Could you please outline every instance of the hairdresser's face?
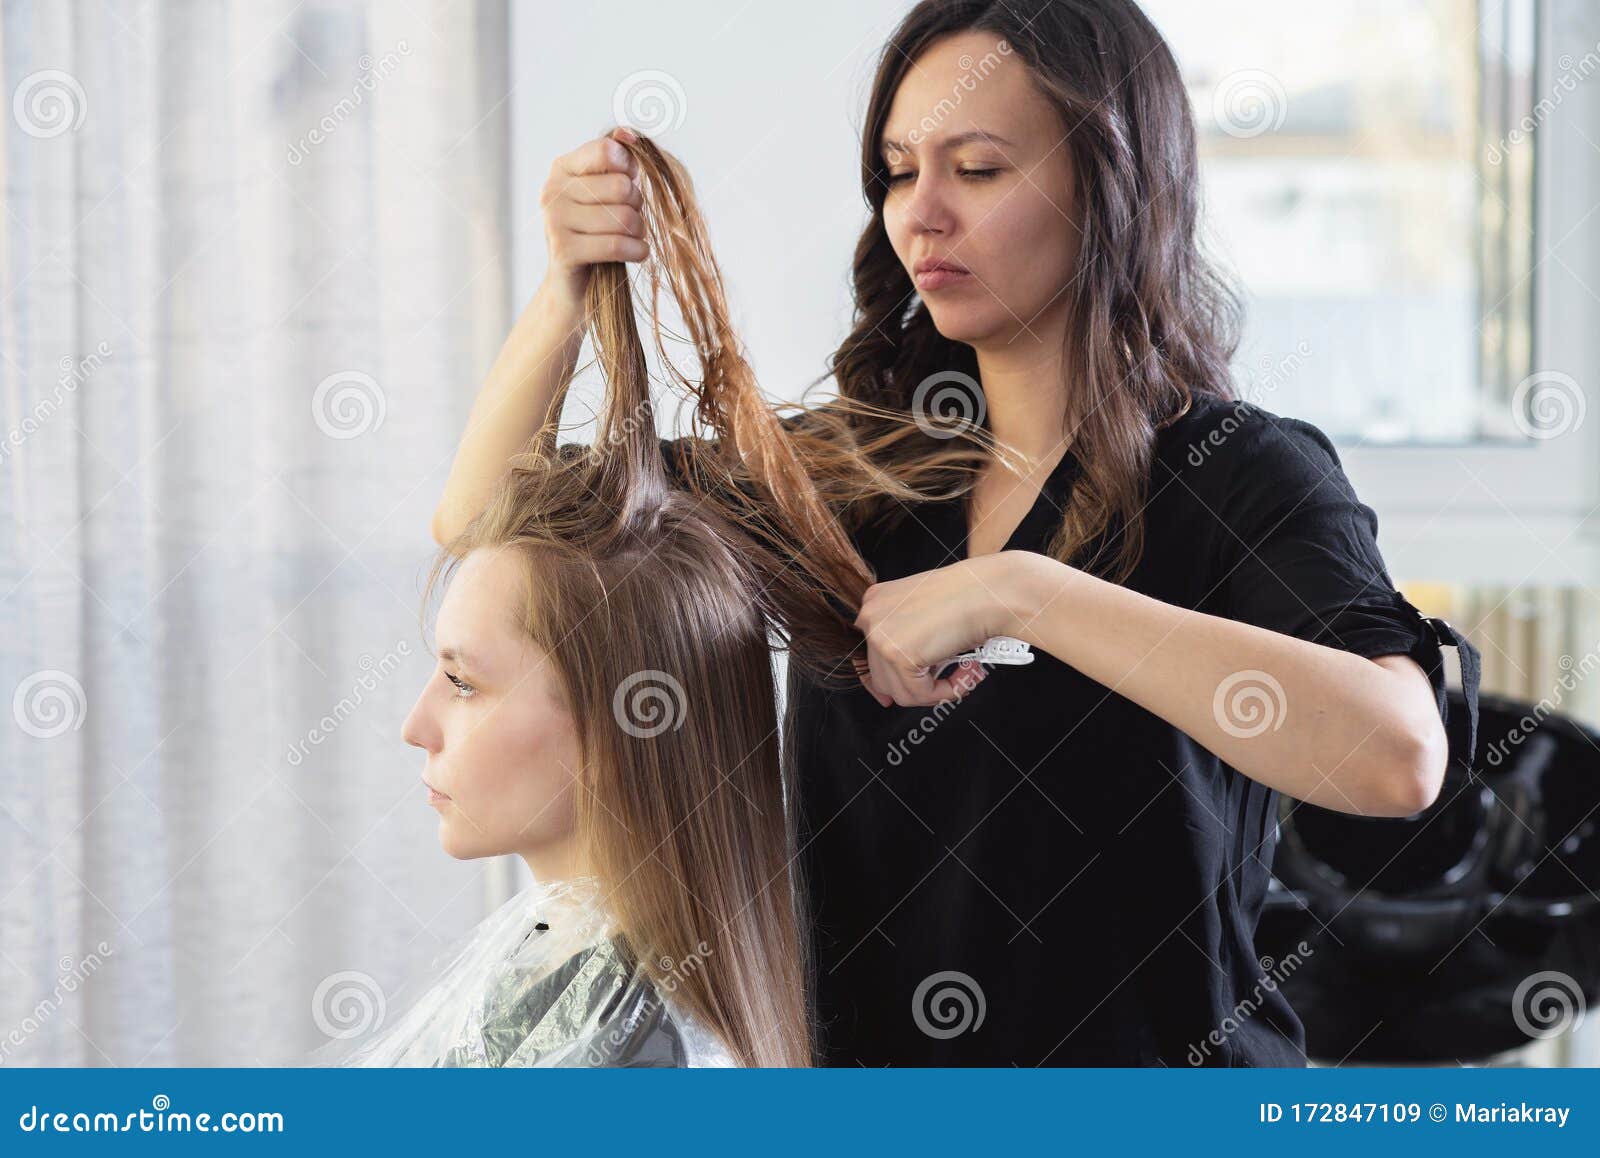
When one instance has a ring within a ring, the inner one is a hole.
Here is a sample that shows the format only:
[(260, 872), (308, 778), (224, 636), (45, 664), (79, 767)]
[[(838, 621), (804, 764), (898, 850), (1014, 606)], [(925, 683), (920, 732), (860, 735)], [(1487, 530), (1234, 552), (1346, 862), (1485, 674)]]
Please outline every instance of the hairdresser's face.
[[(558, 699), (559, 675), (537, 646), (515, 627), (514, 610), (521, 606), (525, 565), (507, 551), (482, 550), (471, 552), (460, 565), (440, 607), (436, 625), (439, 663), (402, 727), (403, 740), (428, 753), (422, 779), (448, 799), (431, 801), (440, 814), (440, 843), (450, 856), (465, 859), (510, 853), (522, 854), (539, 879), (570, 876), (579, 757), (574, 721)], [(419, 799), (428, 791), (418, 784)]]
[[(971, 272), (940, 287), (917, 287), (940, 333), (975, 346), (1000, 346), (1064, 323), (1065, 307), (1080, 240), (1072, 205), (1070, 159), (1063, 126), (1053, 106), (1033, 86), (1028, 69), (1009, 47), (992, 33), (964, 32), (936, 41), (917, 60), (898, 86), (885, 127), (884, 138), (901, 146), (883, 150), (889, 186), (882, 214), (892, 247), (910, 274), (921, 259), (949, 259)], [(952, 139), (976, 132), (984, 134), (959, 144)]]

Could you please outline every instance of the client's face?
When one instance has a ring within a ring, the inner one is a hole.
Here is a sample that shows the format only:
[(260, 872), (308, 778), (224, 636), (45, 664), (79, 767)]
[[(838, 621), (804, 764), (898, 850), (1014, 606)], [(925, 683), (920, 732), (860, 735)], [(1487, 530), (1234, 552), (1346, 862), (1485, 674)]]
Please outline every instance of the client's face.
[(510, 853), (521, 854), (539, 880), (558, 879), (574, 873), (574, 808), (580, 762), (575, 723), (558, 698), (559, 676), (543, 652), (517, 628), (514, 616), (522, 601), (525, 564), (508, 551), (482, 550), (471, 552), (460, 565), (440, 607), (436, 625), (439, 663), (402, 727), (402, 738), (429, 754), (421, 778), (438, 794), (426, 798), (440, 812), (440, 841), (446, 853), (461, 860)]

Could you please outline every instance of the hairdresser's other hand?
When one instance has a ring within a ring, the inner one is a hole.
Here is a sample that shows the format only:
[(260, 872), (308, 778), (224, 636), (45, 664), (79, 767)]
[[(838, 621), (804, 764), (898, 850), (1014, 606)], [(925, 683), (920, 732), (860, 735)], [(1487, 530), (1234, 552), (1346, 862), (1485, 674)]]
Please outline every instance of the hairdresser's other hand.
[(636, 183), (637, 161), (621, 142), (635, 143), (638, 136), (623, 126), (555, 159), (538, 199), (543, 213), (549, 263), (541, 290), (547, 299), (553, 298), (581, 314), (592, 267), (595, 263), (643, 260), (649, 253), (641, 210), (642, 194)]
[(882, 705), (920, 706), (963, 697), (988, 673), (978, 661), (964, 661), (943, 679), (936, 679), (942, 663), (996, 635), (1013, 635), (1025, 607), (1034, 553), (1014, 550), (981, 555), (960, 562), (868, 587), (854, 625), (867, 637), (866, 669), (857, 668), (867, 689)]

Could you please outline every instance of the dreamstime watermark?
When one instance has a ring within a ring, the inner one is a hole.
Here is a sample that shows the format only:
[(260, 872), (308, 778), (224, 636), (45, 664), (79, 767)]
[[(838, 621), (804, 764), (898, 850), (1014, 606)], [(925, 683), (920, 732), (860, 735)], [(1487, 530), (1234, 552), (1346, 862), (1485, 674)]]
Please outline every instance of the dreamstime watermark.
[[(931, 710), (918, 718), (903, 738), (895, 739), (888, 747), (886, 754), (886, 763), (897, 767), (905, 760), (910, 748), (921, 744), (958, 706), (961, 697), (953, 697), (938, 701)], [(952, 679), (962, 698), (974, 688), (983, 677), (977, 668), (964, 669)]]
[(92, 352), (76, 360), (69, 356), (64, 356), (57, 362), (60, 370), (52, 394), (36, 402), (30, 413), (8, 432), (0, 447), (0, 460), (10, 454), (30, 436), (43, 427), (64, 405), (66, 396), (76, 391), (111, 355), (112, 351), (105, 341), (100, 341)]
[(1217, 723), (1227, 733), (1238, 738), (1253, 738), (1269, 730), (1276, 731), (1282, 726), (1287, 714), (1286, 694), (1281, 684), (1269, 673), (1256, 669), (1247, 669), (1230, 674), (1218, 684), (1213, 699), (1213, 713)]
[(642, 70), (630, 74), (621, 81), (613, 92), (613, 118), (618, 124), (631, 128), (641, 135), (657, 136), (680, 127), (686, 118), (687, 104), (686, 94), (680, 82), (671, 74), (658, 70)]
[(1000, 39), (994, 48), (975, 61), (969, 53), (961, 54), (956, 63), (961, 70), (950, 96), (944, 97), (907, 132), (907, 144), (918, 144), (941, 125), (955, 109), (961, 105), (965, 94), (975, 91), (979, 83), (999, 67), (1001, 59), (1008, 56), (1014, 51), (1007, 40)]
[(59, 974), (51, 994), (41, 999), (19, 1024), (10, 1029), (0, 1040), (0, 1064), (4, 1064), (7, 1054), (20, 1047), (35, 1033), (65, 1004), (66, 996), (76, 992), (86, 979), (102, 966), (105, 958), (114, 955), (115, 950), (103, 940), (96, 944), (96, 951), (76, 961), (70, 957), (61, 957), (58, 962)]
[(343, 440), (355, 438), (381, 428), (386, 414), (386, 398), (384, 392), (372, 376), (358, 370), (343, 370), (327, 376), (317, 386), (311, 399), (311, 411), (318, 428), (329, 437)]
[(303, 136), (289, 146), (287, 157), (288, 163), (296, 167), (305, 160), (311, 150), (324, 142), (365, 103), (366, 97), (375, 90), (378, 84), (398, 69), (401, 58), (411, 53), (407, 40), (400, 39), (394, 48), (375, 61), (370, 54), (363, 54), (358, 61), (360, 73), (348, 96), (342, 98)]
[(1224, 133), (1237, 138), (1252, 138), (1277, 129), (1282, 126), (1287, 114), (1288, 97), (1282, 83), (1270, 73), (1255, 69), (1234, 71), (1221, 79), (1213, 93), (1213, 114), (1216, 124)]
[(1295, 344), (1294, 351), (1273, 362), (1269, 359), (1263, 359), (1262, 375), (1250, 383), (1255, 389), (1251, 398), (1240, 398), (1235, 401), (1226, 415), (1198, 441), (1190, 444), (1186, 459), (1190, 465), (1197, 468), (1239, 428), (1252, 411), (1260, 409), (1260, 400), (1268, 396), (1292, 378), (1312, 352), (1310, 344), (1303, 339)]
[(982, 426), (986, 412), (985, 398), (980, 384), (969, 375), (958, 370), (943, 370), (925, 377), (914, 389), (911, 405), (914, 421), (925, 434), (937, 439), (948, 439)]
[(652, 669), (631, 673), (615, 689), (612, 706), (615, 719), (621, 728), (631, 736), (648, 739), (681, 727), (686, 717), (686, 693), (680, 682), (668, 672)]
[(170, 1095), (159, 1093), (150, 1098), (150, 1107), (122, 1113), (103, 1110), (53, 1111), (33, 1103), (18, 1116), (18, 1128), (27, 1134), (107, 1134), (122, 1135), (141, 1134), (182, 1135), (212, 1133), (285, 1133), (284, 1113), (276, 1111), (226, 1111), (218, 1113), (173, 1110)]
[(41, 70), (23, 78), (13, 95), (13, 117), (25, 134), (42, 139), (49, 139), (77, 129), (83, 124), (87, 110), (87, 99), (83, 86), (70, 74), (60, 70)]
[(1511, 401), (1511, 418), (1523, 435), (1539, 440), (1549, 440), (1577, 430), (1585, 417), (1586, 405), (1583, 389), (1573, 377), (1558, 371), (1538, 371), (1523, 379), (1514, 390)]
[(86, 717), (87, 701), (83, 686), (72, 674), (60, 670), (48, 669), (31, 674), (19, 683), (13, 695), (13, 717), (20, 728), (29, 735), (41, 739), (50, 739), (81, 728)]
[(1595, 48), (1585, 53), (1576, 63), (1570, 54), (1562, 54), (1556, 61), (1559, 73), (1554, 80), (1550, 96), (1544, 97), (1499, 140), (1489, 146), (1488, 160), (1491, 165), (1498, 166), (1504, 161), (1511, 150), (1530, 138), (1555, 109), (1561, 106), (1566, 96), (1576, 91), (1580, 81), (1588, 79), (1600, 70), (1600, 43)]
[(1257, 980), (1250, 994), (1238, 1001), (1230, 1013), (1199, 1044), (1191, 1044), (1186, 1058), (1191, 1066), (1199, 1066), (1205, 1062), (1214, 1048), (1218, 1048), (1253, 1015), (1263, 1002), (1263, 990), (1268, 993), (1275, 992), (1282, 981), (1299, 969), (1305, 959), (1315, 954), (1306, 941), (1302, 940), (1296, 944), (1297, 952), (1292, 952), (1281, 961), (1276, 962), (1270, 957), (1261, 957), (1260, 964), (1265, 974)]
[(361, 971), (345, 970), (326, 976), (315, 989), (312, 1000), (312, 1018), (319, 1030), (332, 1039), (354, 1038), (381, 1028), (386, 1012), (386, 998), (382, 987), (373, 977)]
[(919, 983), (912, 997), (912, 1015), (917, 1027), (927, 1036), (939, 1039), (948, 1039), (980, 1029), (986, 1014), (986, 1000), (982, 988), (974, 978), (964, 972), (949, 970), (932, 974)]
[(1304, 338), (1295, 344), (1291, 352), (1274, 361), (1266, 355), (1261, 358), (1260, 375), (1248, 381), (1249, 396), (1248, 402), (1259, 406), (1284, 383), (1291, 380), (1312, 352), (1312, 347)]
[(1518, 1028), (1530, 1038), (1543, 1039), (1559, 1036), (1582, 1025), (1586, 1012), (1586, 1000), (1582, 986), (1571, 976), (1561, 971), (1549, 970), (1532, 974), (1519, 983), (1512, 997), (1513, 1018)]
[(590, 1040), (585, 1048), (585, 1064), (590, 1067), (603, 1067), (624, 1047), (646, 1021), (655, 1018), (665, 1005), (665, 995), (676, 991), (688, 976), (699, 971), (715, 950), (702, 939), (690, 954), (676, 961), (665, 955), (656, 962), (662, 978), (636, 1002), (632, 1003), (626, 1014)]
[(623, 420), (619, 429), (608, 433), (605, 440), (606, 449), (614, 449), (632, 438), (641, 427), (648, 426), (654, 431), (654, 416), (653, 405), (649, 397), (644, 397)]
[(309, 729), (304, 738), (291, 745), (286, 755), (287, 763), (296, 767), (303, 763), (311, 748), (319, 745), (333, 734), (365, 701), (365, 694), (374, 691), (382, 681), (399, 668), (402, 658), (411, 655), (409, 642), (401, 640), (394, 649), (375, 662), (369, 654), (362, 654), (358, 662), (363, 674), (355, 680), (350, 696), (343, 697), (335, 706), (331, 714), (325, 715)]
[(666, 993), (672, 993), (690, 976), (701, 971), (708, 957), (714, 955), (714, 949), (703, 939), (696, 944), (694, 951), (675, 961), (669, 956), (661, 956), (656, 963), (662, 976), (657, 988)]
[(1514, 723), (1504, 736), (1486, 747), (1485, 762), (1498, 768), (1508, 755), (1540, 727), (1545, 718), (1557, 711), (1568, 693), (1572, 692), (1600, 666), (1600, 642), (1576, 662), (1569, 654), (1562, 654), (1556, 663), (1562, 670), (1550, 695), (1542, 697)]

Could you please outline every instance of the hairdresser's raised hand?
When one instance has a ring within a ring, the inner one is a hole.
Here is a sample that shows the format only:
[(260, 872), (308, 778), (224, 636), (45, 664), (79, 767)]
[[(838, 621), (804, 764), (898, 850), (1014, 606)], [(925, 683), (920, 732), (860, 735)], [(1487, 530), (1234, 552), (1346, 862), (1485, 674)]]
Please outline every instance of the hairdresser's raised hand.
[(594, 263), (640, 260), (649, 255), (642, 214), (642, 195), (636, 184), (637, 162), (621, 142), (633, 143), (638, 139), (629, 129), (619, 128), (555, 159), (540, 195), (549, 262), (541, 292), (546, 299), (565, 305), (581, 317), (584, 298)]
[(869, 586), (854, 624), (867, 639), (867, 670), (860, 672), (864, 686), (882, 705), (920, 706), (963, 697), (988, 673), (977, 661), (964, 661), (943, 679), (936, 678), (944, 661), (997, 635), (1015, 635), (1029, 595), (1030, 552), (1005, 551), (978, 556), (950, 565)]

